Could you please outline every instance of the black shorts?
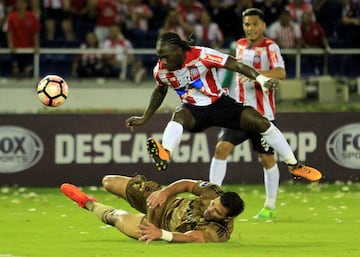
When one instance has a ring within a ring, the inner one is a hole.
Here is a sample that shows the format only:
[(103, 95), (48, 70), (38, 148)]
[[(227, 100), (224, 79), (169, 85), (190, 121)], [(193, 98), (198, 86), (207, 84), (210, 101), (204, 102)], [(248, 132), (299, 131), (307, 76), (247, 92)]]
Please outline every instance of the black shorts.
[(240, 122), (241, 112), (246, 108), (252, 108), (250, 107), (246, 107), (232, 98), (226, 95), (222, 95), (217, 102), (207, 106), (197, 106), (186, 104), (181, 105), (182, 108), (186, 108), (191, 112), (194, 117), (196, 121), (195, 126), (189, 132), (200, 132), (210, 127), (222, 127), (237, 130), (241, 130), (241, 126)]
[(265, 140), (260, 133), (250, 131), (246, 131), (242, 130), (241, 131), (223, 128), (220, 133), (219, 140), (220, 141), (227, 141), (231, 143), (236, 146), (240, 144), (249, 139), (251, 140), (251, 142), (253, 149), (259, 153), (274, 154), (274, 150)]

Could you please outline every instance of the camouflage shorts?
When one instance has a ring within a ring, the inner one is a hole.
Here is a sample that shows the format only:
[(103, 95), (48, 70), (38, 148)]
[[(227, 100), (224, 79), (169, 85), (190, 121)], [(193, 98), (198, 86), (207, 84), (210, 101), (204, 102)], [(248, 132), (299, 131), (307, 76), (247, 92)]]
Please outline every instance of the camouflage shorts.
[(146, 202), (147, 197), (153, 192), (158, 190), (160, 189), (160, 185), (152, 181), (147, 181), (145, 177), (140, 175), (134, 176), (136, 177), (131, 178), (127, 186), (126, 191), (126, 196), (127, 200), (131, 206), (142, 213), (147, 214), (147, 210), (148, 208)]

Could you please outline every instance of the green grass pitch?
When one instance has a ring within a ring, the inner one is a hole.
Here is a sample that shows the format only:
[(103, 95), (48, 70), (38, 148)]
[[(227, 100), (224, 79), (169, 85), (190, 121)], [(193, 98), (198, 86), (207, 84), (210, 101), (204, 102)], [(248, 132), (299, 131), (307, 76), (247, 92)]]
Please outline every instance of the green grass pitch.
[[(278, 217), (271, 221), (259, 221), (252, 218), (261, 208), (264, 200), (263, 185), (227, 185), (224, 189), (238, 191), (246, 202), (246, 208), (243, 214), (236, 218), (234, 232), (230, 241), (226, 243), (192, 244), (174, 244), (158, 241), (148, 244), (128, 238), (115, 229), (100, 222), (92, 213), (82, 209), (63, 195), (58, 188), (26, 188), (18, 187), (10, 188), (2, 187), (0, 194), (0, 257), (116, 257), (120, 256), (129, 257), (156, 257), (199, 257), (206, 256), (233, 257), (273, 257), (283, 256), (290, 257), (348, 257), (360, 256), (360, 183), (309, 184), (296, 182), (298, 183), (281, 183), (277, 204)], [(101, 188), (91, 187), (83, 187), (84, 191), (96, 197), (100, 202), (131, 211), (132, 210), (127, 203), (106, 192)]]

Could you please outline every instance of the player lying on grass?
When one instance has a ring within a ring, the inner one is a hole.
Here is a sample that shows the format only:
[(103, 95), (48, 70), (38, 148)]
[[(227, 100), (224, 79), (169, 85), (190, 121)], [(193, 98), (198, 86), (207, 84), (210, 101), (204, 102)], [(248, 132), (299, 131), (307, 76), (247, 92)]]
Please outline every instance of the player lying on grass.
[[(142, 176), (129, 177), (116, 175), (109, 175), (104, 177), (102, 182), (105, 189), (109, 192), (124, 199), (140, 213), (134, 214), (99, 203), (96, 199), (87, 195), (74, 185), (67, 183), (61, 184), (61, 191), (69, 198), (77, 203), (81, 207), (93, 212), (102, 222), (114, 226), (121, 232), (130, 237), (149, 243), (154, 240), (162, 240), (179, 243), (202, 242), (225, 242), (230, 239), (233, 228), (233, 219), (244, 210), (244, 202), (236, 192), (225, 192), (218, 186), (209, 182), (184, 179), (176, 181), (162, 189), (156, 182), (148, 181)], [(186, 192), (192, 193), (198, 197), (190, 199), (177, 195)]]

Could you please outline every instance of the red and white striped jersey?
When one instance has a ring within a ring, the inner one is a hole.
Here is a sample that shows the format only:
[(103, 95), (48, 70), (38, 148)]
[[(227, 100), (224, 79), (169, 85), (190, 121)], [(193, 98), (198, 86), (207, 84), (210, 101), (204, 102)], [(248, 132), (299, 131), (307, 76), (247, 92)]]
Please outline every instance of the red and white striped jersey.
[(104, 49), (116, 49), (117, 51), (116, 56), (114, 53), (113, 58), (114, 56), (116, 60), (122, 62), (125, 58), (129, 51), (133, 50), (133, 46), (131, 42), (128, 40), (122, 37), (115, 41), (110, 39), (106, 39), (102, 44), (101, 47)]
[(165, 69), (160, 59), (153, 70), (153, 75), (158, 86), (162, 86), (167, 85), (173, 88), (177, 93), (181, 99), (182, 102), (198, 106), (206, 106), (216, 102), (225, 91), (221, 86), (217, 76), (216, 68), (223, 68), (227, 60), (228, 55), (207, 47), (193, 46), (190, 51), (186, 51), (186, 59), (181, 69), (173, 71), (169, 71)]
[[(258, 45), (254, 46), (249, 46), (247, 38), (241, 38), (236, 43), (236, 58), (240, 61), (254, 68), (259, 71), (264, 70), (268, 70), (279, 67), (281, 68), (285, 68), (283, 59), (281, 55), (279, 46), (275, 42), (270, 39), (266, 38)], [(238, 73), (238, 87), (235, 87), (230, 93), (231, 96), (237, 100), (253, 107), (270, 120), (275, 120), (275, 92), (272, 90), (268, 90), (268, 92), (264, 93), (259, 83), (246, 77), (243, 75)]]

